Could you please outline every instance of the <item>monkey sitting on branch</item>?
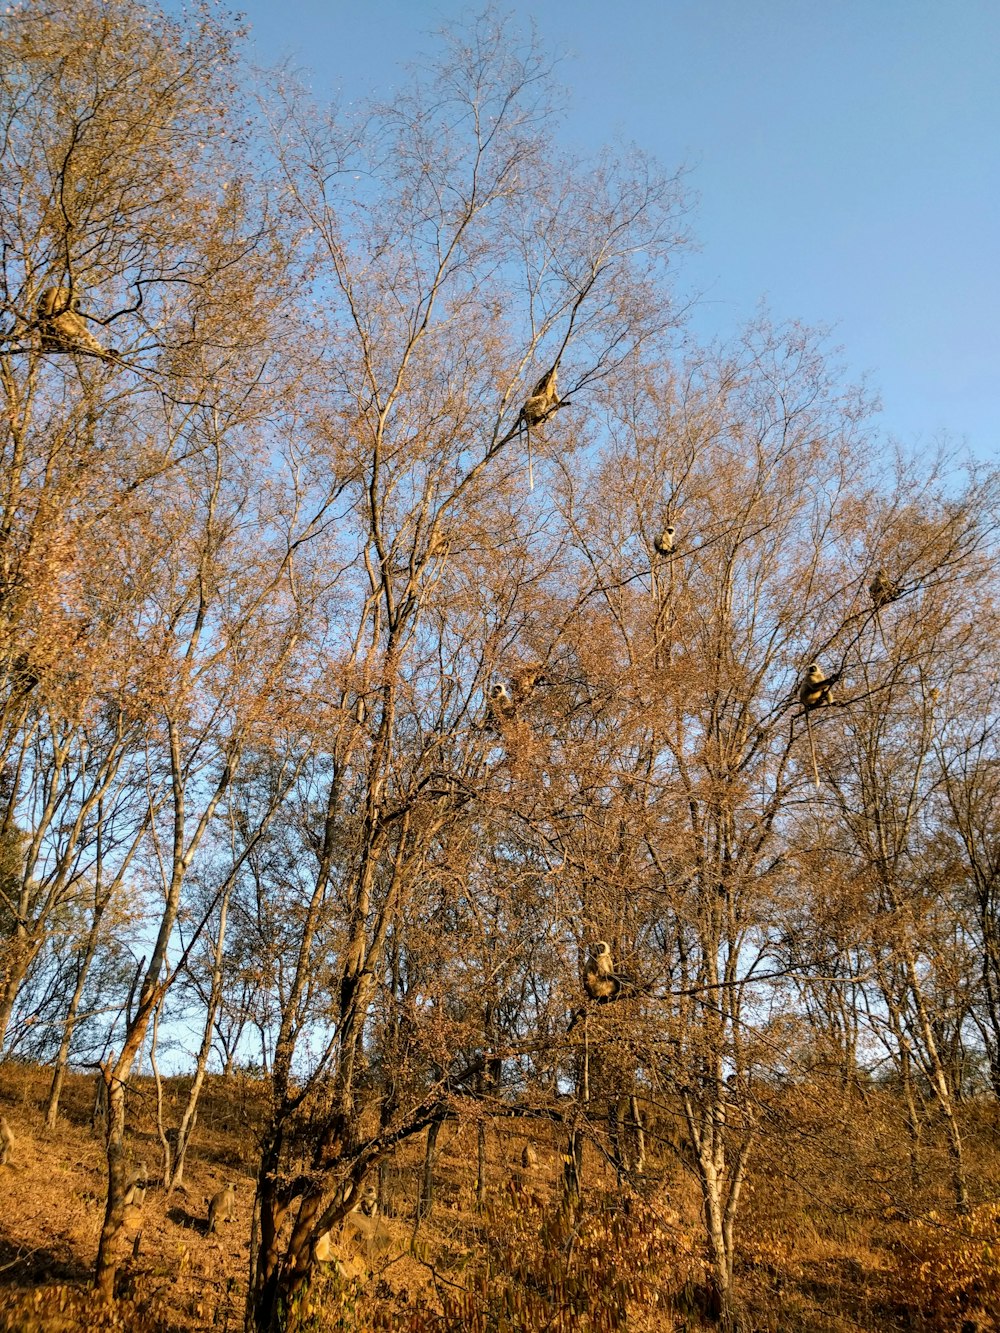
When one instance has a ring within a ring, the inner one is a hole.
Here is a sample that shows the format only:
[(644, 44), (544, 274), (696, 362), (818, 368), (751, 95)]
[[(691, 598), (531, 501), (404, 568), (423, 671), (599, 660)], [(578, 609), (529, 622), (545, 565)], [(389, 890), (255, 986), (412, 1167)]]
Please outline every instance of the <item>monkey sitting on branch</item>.
[(902, 594), (902, 588), (899, 583), (889, 578), (884, 569), (880, 566), (868, 588), (874, 612), (874, 618), (877, 632), (884, 649), (888, 653), (888, 646), (886, 642), (881, 623), (880, 612), (883, 608), (899, 598)]
[(488, 712), (488, 725), (497, 730), (502, 729), (503, 724), (513, 721), (517, 716), (519, 708), (526, 702), (537, 686), (548, 683), (544, 673), (544, 669), (541, 663), (531, 663), (520, 666), (511, 673), (510, 687), (499, 681), (494, 683), (490, 688), (487, 700)]
[[(610, 947), (606, 941), (601, 940), (591, 943), (583, 974), (583, 987), (589, 1000), (599, 1004), (611, 1003), (622, 997), (623, 991), (631, 979), (616, 973)], [(586, 1012), (586, 1005), (575, 1012), (566, 1031), (571, 1033), (576, 1023)]]
[(90, 332), (85, 322), (86, 316), (82, 313), (80, 298), (69, 287), (59, 286), (43, 291), (36, 305), (36, 315), (40, 330), (40, 344), (42, 353), (88, 353), (105, 359), (118, 357), (114, 349), (106, 350)]
[(840, 680), (841, 671), (825, 678), (817, 662), (813, 662), (808, 667), (798, 689), (798, 698), (805, 714), (815, 785), (818, 790), (820, 785), (815, 750), (811, 728), (810, 715), (813, 710), (833, 703), (832, 687)]
[(542, 376), (521, 408), (517, 423), (519, 428), (523, 425), (527, 436), (527, 441), (529, 468), (529, 489), (533, 489), (533, 475), (531, 445), (531, 428), (541, 425), (559, 409), (570, 405), (569, 400), (560, 400), (557, 385), (558, 361)]
[(515, 717), (516, 707), (513, 699), (505, 684), (498, 681), (491, 686), (487, 698), (487, 727), (496, 730), (501, 730), (504, 723), (511, 721)]
[(671, 524), (664, 527), (661, 533), (654, 539), (653, 546), (657, 555), (666, 558), (675, 552), (675, 537), (676, 527)]
[(559, 399), (557, 384), (557, 365), (553, 365), (540, 379), (521, 409), (520, 418), (527, 427), (542, 425), (556, 410), (569, 404)]
[(902, 590), (899, 583), (889, 578), (884, 569), (880, 567), (877, 571), (868, 589), (874, 609), (877, 612), (887, 605), (901, 596)]
[(609, 944), (604, 940), (591, 943), (588, 957), (583, 974), (583, 985), (589, 999), (599, 1003), (608, 1003), (618, 999), (622, 991), (623, 979), (615, 973), (614, 963)]

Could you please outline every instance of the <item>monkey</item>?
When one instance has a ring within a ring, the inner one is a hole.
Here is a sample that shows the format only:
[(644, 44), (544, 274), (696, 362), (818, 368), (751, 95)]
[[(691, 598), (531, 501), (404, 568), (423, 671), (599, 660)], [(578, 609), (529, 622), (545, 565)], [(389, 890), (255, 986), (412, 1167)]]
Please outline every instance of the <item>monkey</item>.
[(557, 365), (553, 365), (538, 382), (521, 409), (521, 418), (527, 427), (537, 426), (544, 423), (550, 415), (564, 405), (559, 398), (557, 386)]
[(882, 608), (899, 598), (902, 590), (900, 584), (889, 578), (883, 568), (879, 567), (873, 580), (870, 584), (868, 589), (875, 614), (874, 618), (877, 632), (884, 648), (888, 653), (888, 648), (882, 628), (879, 613)]
[(488, 697), (488, 709), (490, 722), (498, 728), (506, 721), (510, 720), (514, 717), (516, 709), (515, 703), (505, 685), (501, 682), (495, 682), (490, 689)]
[[(364, 1189), (361, 1196), (351, 1208), (344, 1221), (362, 1236), (369, 1236), (370, 1230), (366, 1224), (357, 1220), (357, 1215), (372, 1219), (376, 1218), (379, 1212), (378, 1201), (378, 1191), (375, 1184), (369, 1183)], [(333, 1230), (327, 1230), (320, 1235), (314, 1245), (314, 1257), (318, 1262), (340, 1264), (340, 1260), (336, 1254), (336, 1244)], [(355, 1214), (353, 1223), (347, 1221)]]
[(521, 1165), (524, 1170), (534, 1170), (538, 1165), (538, 1155), (536, 1149), (530, 1144), (525, 1144), (521, 1157)]
[(8, 1122), (4, 1116), (0, 1114), (0, 1166), (7, 1165), (13, 1167), (13, 1158), (16, 1142), (15, 1138)]
[(537, 663), (520, 666), (512, 673), (510, 689), (502, 682), (495, 682), (490, 688), (487, 699), (488, 713), (488, 725), (492, 725), (495, 729), (501, 729), (503, 724), (512, 720), (516, 717), (519, 705), (525, 702), (537, 685), (545, 683), (542, 664)]
[(674, 552), (675, 548), (675, 534), (676, 528), (672, 525), (666, 525), (662, 531), (654, 540), (654, 549), (657, 554), (663, 557), (668, 556)]
[(514, 706), (524, 702), (537, 686), (547, 683), (542, 664), (538, 663), (523, 665), (511, 673), (511, 701)]
[(45, 353), (64, 353), (87, 352), (103, 357), (117, 357), (117, 352), (113, 349), (106, 351), (88, 329), (82, 315), (80, 298), (69, 288), (60, 286), (47, 289), (41, 295), (36, 305), (36, 315), (40, 326), (41, 350)]
[(606, 941), (596, 941), (590, 945), (589, 956), (585, 965), (583, 977), (584, 988), (589, 998), (599, 1003), (608, 1003), (617, 999), (622, 991), (622, 980), (615, 973), (610, 947)]
[(899, 598), (902, 590), (899, 584), (888, 577), (884, 569), (880, 567), (877, 571), (868, 589), (872, 602), (876, 612), (886, 605)]
[(19, 652), (11, 661), (8, 667), (8, 674), (19, 693), (28, 694), (38, 685), (40, 677), (37, 671), (32, 665), (27, 655)]
[(320, 1235), (314, 1244), (314, 1256), (317, 1261), (323, 1263), (333, 1263), (340, 1266), (340, 1261), (336, 1254), (333, 1232), (328, 1230)]
[(373, 1218), (377, 1216), (379, 1210), (378, 1205), (378, 1190), (374, 1184), (369, 1183), (365, 1188), (361, 1196), (351, 1209), (351, 1213), (360, 1213), (367, 1217)]
[(522, 407), (518, 419), (518, 426), (524, 425), (527, 437), (529, 472), (529, 489), (533, 490), (533, 475), (531, 451), (531, 428), (543, 424), (557, 409), (569, 405), (568, 400), (560, 400), (557, 387), (557, 374), (558, 364), (554, 364), (538, 382)]
[[(619, 999), (622, 993), (624, 978), (616, 974), (609, 944), (601, 939), (589, 945), (589, 955), (584, 968), (583, 985), (588, 999), (600, 1004), (607, 1004)], [(578, 1020), (586, 1015), (586, 1006), (578, 1009), (573, 1015), (566, 1032), (572, 1032)]]
[(825, 679), (817, 662), (813, 662), (808, 667), (798, 689), (798, 697), (805, 714), (815, 785), (818, 790), (820, 785), (815, 749), (811, 729), (810, 714), (812, 710), (818, 707), (829, 705), (833, 702), (832, 688), (839, 680), (842, 673), (838, 672)]
[(220, 1221), (232, 1222), (235, 1211), (235, 1194), (236, 1182), (230, 1182), (226, 1187), (215, 1194), (209, 1203), (207, 1235), (215, 1232)]
[(147, 1188), (147, 1169), (145, 1163), (141, 1163), (127, 1176), (124, 1198), (124, 1207), (141, 1208), (144, 1202)]
[(825, 679), (817, 662), (813, 662), (808, 667), (805, 676), (799, 686), (798, 697), (803, 709), (807, 712), (815, 708), (833, 703), (832, 686), (838, 682), (842, 673), (838, 672)]

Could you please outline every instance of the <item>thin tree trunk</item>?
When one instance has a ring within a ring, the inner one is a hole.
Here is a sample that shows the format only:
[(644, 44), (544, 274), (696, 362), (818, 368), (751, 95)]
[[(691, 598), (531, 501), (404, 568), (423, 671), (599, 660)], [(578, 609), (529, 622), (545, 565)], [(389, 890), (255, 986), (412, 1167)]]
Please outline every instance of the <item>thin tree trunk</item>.
[(954, 1109), (953, 1094), (925, 1006), (921, 985), (911, 958), (907, 957), (904, 962), (924, 1048), (925, 1068), (945, 1123), (956, 1210), (959, 1214), (967, 1214), (970, 1209), (964, 1165), (962, 1139)]
[(115, 892), (122, 882), (145, 834), (149, 820), (144, 818), (109, 885), (104, 883), (104, 839), (102, 833), (104, 810), (104, 801), (98, 801), (97, 855), (95, 869), (93, 918), (88, 933), (85, 951), (73, 996), (65, 1019), (62, 1039), (56, 1059), (52, 1082), (46, 1107), (45, 1126), (50, 1130), (55, 1127), (60, 1096), (72, 1040), (86, 979), (97, 950), (101, 926), (105, 912)]
[(628, 1178), (629, 1170), (620, 1113), (621, 1107), (621, 1099), (616, 1096), (609, 1099), (607, 1112), (608, 1132), (612, 1160), (615, 1167), (618, 1187), (620, 1191)]
[[(718, 1307), (718, 1314), (724, 1328), (733, 1328), (736, 1316), (733, 1297), (734, 1239), (735, 1220), (747, 1162), (753, 1139), (753, 1128), (748, 1122), (734, 1157), (727, 1152), (727, 1120), (730, 1110), (724, 1098), (710, 1090), (708, 1101), (696, 1109), (691, 1097), (685, 1097), (685, 1113), (696, 1156), (711, 1271)], [(716, 1082), (717, 1089), (724, 1085)]]
[(77, 980), (63, 1026), (63, 1033), (56, 1059), (45, 1111), (45, 1127), (49, 1130), (54, 1129), (57, 1121), (59, 1103), (73, 1035), (78, 1013), (89, 968), (95, 956), (103, 908), (95, 911)]
[(477, 1163), (476, 1196), (477, 1210), (481, 1212), (485, 1206), (486, 1192), (486, 1134), (485, 1125), (481, 1120), (477, 1125)]
[(626, 1138), (632, 1169), (636, 1176), (641, 1176), (644, 1172), (646, 1159), (645, 1136), (641, 1110), (637, 1097), (633, 1094), (629, 1099), (629, 1108), (625, 1126)]
[(583, 1132), (578, 1128), (574, 1128), (570, 1133), (564, 1165), (563, 1180), (565, 1201), (572, 1207), (579, 1202), (582, 1185), (583, 1157)]
[[(157, 1073), (158, 1126), (164, 1159), (163, 1183), (167, 1195), (183, 1183), (183, 1172), (187, 1148), (197, 1120), (198, 1106), (212, 1048), (215, 1022), (222, 991), (224, 952), (228, 907), (233, 881), (232, 877), (221, 899), (219, 922), (214, 944), (212, 979), (199, 1050), (196, 1060), (194, 1075), (180, 1124), (172, 1135), (163, 1127), (162, 1104), (159, 1092), (159, 1078)], [(158, 1013), (154, 1025), (154, 1032), (158, 1022)]]
[(38, 951), (38, 944), (23, 943), (27, 938), (27, 933), (20, 925), (14, 935), (15, 944), (6, 943), (7, 952), (2, 986), (0, 990), (0, 1052), (3, 1049), (15, 1001), (25, 978)]
[(117, 1263), (115, 1251), (123, 1220), (125, 1085), (143, 1043), (149, 1023), (170, 982), (163, 980), (168, 946), (177, 918), (184, 879), (194, 853), (214, 815), (216, 808), (231, 780), (235, 759), (230, 756), (186, 846), (184, 770), (181, 758), (179, 733), (174, 719), (168, 719), (173, 802), (173, 830), (170, 875), (156, 941), (144, 979), (135, 1013), (129, 1017), (123, 1047), (116, 1061), (109, 1060), (105, 1070), (108, 1087), (108, 1119), (106, 1141), (109, 1180), (104, 1221), (99, 1241), (94, 1284), (104, 1300), (112, 1300)]
[(434, 1195), (434, 1177), (433, 1172), (436, 1145), (442, 1122), (438, 1118), (427, 1127), (426, 1145), (416, 1212), (416, 1225), (431, 1217)]
[(107, 1098), (106, 1154), (108, 1174), (108, 1189), (104, 1219), (99, 1241), (95, 1280), (96, 1289), (104, 1300), (111, 1301), (114, 1296), (114, 1286), (117, 1267), (116, 1242), (123, 1225), (125, 1184), (126, 1180), (124, 1138), (125, 1128), (125, 1082), (141, 1041), (134, 1030), (117, 1061), (108, 1060), (104, 1073)]

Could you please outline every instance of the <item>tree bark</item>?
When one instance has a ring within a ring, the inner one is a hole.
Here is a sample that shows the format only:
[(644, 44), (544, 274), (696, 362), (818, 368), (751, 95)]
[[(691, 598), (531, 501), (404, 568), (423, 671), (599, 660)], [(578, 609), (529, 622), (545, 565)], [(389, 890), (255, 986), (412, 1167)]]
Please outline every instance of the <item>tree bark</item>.
[(436, 1156), (436, 1145), (442, 1122), (438, 1118), (427, 1129), (426, 1142), (416, 1213), (416, 1225), (430, 1218), (433, 1209), (434, 1195), (434, 1164)]

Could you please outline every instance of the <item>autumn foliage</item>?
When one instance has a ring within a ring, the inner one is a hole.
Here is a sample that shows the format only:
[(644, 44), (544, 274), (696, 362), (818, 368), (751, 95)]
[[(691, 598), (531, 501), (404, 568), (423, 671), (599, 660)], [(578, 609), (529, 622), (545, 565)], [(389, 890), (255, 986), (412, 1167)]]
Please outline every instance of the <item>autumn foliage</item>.
[[(996, 588), (1000, 480), (994, 469), (951, 450), (908, 451), (882, 436), (873, 399), (845, 380), (821, 334), (764, 316), (706, 346), (685, 327), (676, 260), (688, 241), (685, 184), (634, 148), (575, 159), (561, 147), (551, 58), (490, 11), (442, 40), (391, 100), (360, 107), (320, 106), (288, 72), (251, 72), (238, 24), (204, 9), (179, 20), (132, 0), (40, 0), (9, 10), (0, 29), (0, 458), (0, 1042), (4, 1115), (40, 1160), (56, 1161), (68, 1087), (92, 1089), (93, 1113), (76, 1108), (71, 1141), (101, 1161), (70, 1238), (74, 1268), (51, 1299), (81, 1311), (93, 1270), (95, 1320), (182, 1320), (159, 1302), (134, 1227), (148, 1214), (168, 1251), (195, 1222), (176, 1200), (229, 1157), (241, 1184), (226, 1284), (182, 1317), (263, 1331), (302, 1328), (880, 1328), (983, 1319), (994, 1304), (994, 1129), (1000, 1081)], [(19, 1311), (42, 1297), (27, 1177), (17, 1176), (25, 1229), (2, 1260)], [(523, 405), (556, 368), (561, 401), (544, 419)], [(611, 981), (588, 1000), (584, 967), (597, 941)], [(205, 1139), (207, 1108), (230, 1102), (223, 1151)], [(829, 684), (807, 711), (799, 686), (812, 665)], [(151, 1184), (140, 1215), (134, 1198), (140, 1154)]]

